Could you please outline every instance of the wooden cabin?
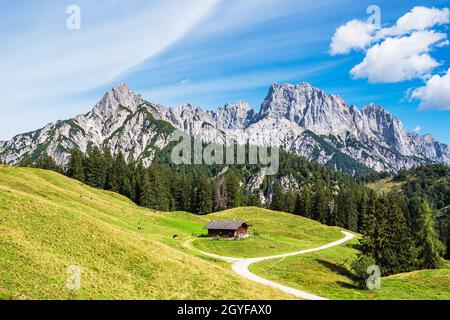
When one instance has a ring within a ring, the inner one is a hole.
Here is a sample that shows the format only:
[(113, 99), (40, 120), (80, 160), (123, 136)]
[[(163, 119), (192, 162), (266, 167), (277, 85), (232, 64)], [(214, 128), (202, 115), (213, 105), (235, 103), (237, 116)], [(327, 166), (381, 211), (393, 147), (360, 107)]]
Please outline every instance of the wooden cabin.
[(208, 230), (208, 237), (219, 237), (236, 238), (241, 237), (246, 235), (248, 230), (249, 226), (246, 222), (237, 220), (212, 220), (203, 228)]

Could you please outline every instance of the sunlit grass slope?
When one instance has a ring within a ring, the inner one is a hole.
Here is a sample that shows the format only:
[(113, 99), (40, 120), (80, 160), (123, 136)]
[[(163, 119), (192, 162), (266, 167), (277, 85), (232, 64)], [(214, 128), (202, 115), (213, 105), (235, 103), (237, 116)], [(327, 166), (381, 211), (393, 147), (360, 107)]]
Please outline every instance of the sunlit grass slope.
[(306, 290), (330, 299), (411, 299), (450, 299), (450, 267), (447, 263), (441, 270), (425, 270), (383, 277), (381, 283), (381, 290), (360, 290), (354, 286), (350, 270), (351, 263), (356, 257), (357, 252), (353, 247), (357, 240), (353, 240), (345, 244), (322, 251), (300, 256), (261, 262), (253, 265), (250, 268), (253, 272), (270, 279), (298, 289)]
[(221, 220), (228, 219), (243, 220), (250, 224), (250, 234), (255, 232), (260, 235), (244, 240), (239, 241), (200, 239), (194, 241), (192, 245), (201, 250), (231, 257), (256, 257), (296, 251), (310, 248), (319, 247), (330, 242), (332, 242), (344, 237), (339, 228), (326, 226), (314, 221), (295, 215), (258, 208), (252, 207), (244, 207), (211, 214), (205, 218)]
[(368, 184), (369, 189), (370, 188), (379, 194), (386, 194), (392, 191), (400, 191), (402, 187), (403, 183), (404, 182), (398, 182), (393, 180), (393, 178), (385, 178), (387, 179), (382, 179)]
[[(201, 233), (207, 220), (201, 217), (179, 212), (167, 214), (155, 212), (138, 207), (127, 199), (116, 194), (91, 188), (53, 172), (35, 169), (0, 166), (0, 299), (10, 298), (17, 299), (216, 299), (272, 299), (293, 298), (276, 290), (247, 281), (236, 276), (227, 266), (195, 255), (180, 244), (194, 233)], [(72, 291), (67, 288), (66, 283), (70, 273), (67, 268), (72, 265), (79, 266), (81, 270), (81, 286), (79, 290)]]

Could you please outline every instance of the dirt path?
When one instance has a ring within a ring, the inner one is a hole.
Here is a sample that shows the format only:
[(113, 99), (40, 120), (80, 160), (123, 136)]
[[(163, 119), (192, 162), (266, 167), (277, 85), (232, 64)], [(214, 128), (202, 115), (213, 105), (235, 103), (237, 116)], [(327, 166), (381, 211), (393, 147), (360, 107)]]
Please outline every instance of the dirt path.
[(326, 300), (325, 298), (303, 291), (279, 284), (256, 275), (249, 271), (249, 266), (255, 263), (263, 261), (299, 255), (324, 250), (344, 243), (354, 238), (354, 234), (345, 231), (341, 231), (345, 236), (344, 238), (322, 246), (320, 247), (294, 252), (271, 256), (255, 258), (242, 258), (226, 257), (202, 251), (192, 247), (191, 243), (193, 239), (186, 241), (183, 245), (191, 250), (195, 251), (207, 256), (233, 263), (232, 270), (241, 276), (255, 282), (276, 288), (300, 298), (308, 300)]

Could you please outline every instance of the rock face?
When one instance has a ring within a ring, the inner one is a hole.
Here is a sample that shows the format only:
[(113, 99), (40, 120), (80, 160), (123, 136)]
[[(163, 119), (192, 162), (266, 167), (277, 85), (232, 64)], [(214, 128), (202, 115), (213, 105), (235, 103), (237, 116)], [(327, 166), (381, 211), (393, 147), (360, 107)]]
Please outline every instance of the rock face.
[(139, 95), (132, 93), (127, 85), (122, 84), (114, 88), (103, 97), (94, 107), (90, 113), (79, 115), (72, 119), (49, 124), (39, 130), (16, 136), (4, 146), (4, 151), (0, 154), (3, 161), (10, 164), (16, 164), (26, 158), (36, 159), (44, 154), (48, 154), (59, 164), (65, 164), (68, 159), (70, 150), (77, 148), (86, 153), (95, 146), (102, 148), (109, 147), (113, 153), (123, 152), (126, 158), (141, 159), (147, 166), (152, 160), (156, 150), (163, 148), (170, 142), (170, 136), (174, 129), (168, 124), (154, 118), (149, 107)]
[(157, 151), (166, 147), (175, 128), (208, 142), (223, 143), (227, 141), (264, 146), (275, 146), (337, 169), (353, 174), (370, 169), (377, 171), (395, 171), (422, 163), (437, 162), (450, 164), (450, 148), (436, 141), (430, 135), (420, 136), (415, 133), (406, 131), (400, 121), (381, 107), (374, 104), (367, 105), (360, 110), (355, 106), (349, 105), (338, 96), (329, 95), (307, 83), (298, 84), (273, 84), (258, 113), (243, 101), (222, 106), (215, 112), (209, 111), (187, 104), (179, 108), (167, 108), (144, 101), (141, 96), (135, 94), (124, 84), (115, 87), (100, 100), (89, 113), (67, 120), (48, 125), (36, 131), (19, 135), (7, 142), (0, 142), (0, 157), (3, 162), (15, 164), (26, 158), (36, 159), (43, 154), (48, 154), (60, 164), (67, 163), (69, 151), (75, 147), (86, 153), (95, 146), (110, 148), (113, 153), (123, 152), (127, 159), (140, 159), (147, 165), (151, 163)]

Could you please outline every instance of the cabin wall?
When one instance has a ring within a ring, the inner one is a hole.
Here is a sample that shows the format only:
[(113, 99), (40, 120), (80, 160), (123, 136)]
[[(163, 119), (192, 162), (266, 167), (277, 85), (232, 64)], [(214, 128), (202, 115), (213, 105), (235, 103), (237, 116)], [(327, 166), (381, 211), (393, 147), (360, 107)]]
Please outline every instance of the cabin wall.
[(238, 237), (246, 234), (247, 232), (247, 227), (241, 226), (236, 231), (232, 230), (228, 230), (212, 229), (208, 230), (208, 236), (211, 237)]
[(240, 227), (235, 231), (234, 236), (237, 237), (244, 235), (247, 233), (247, 228), (243, 226)]
[(208, 230), (208, 236), (211, 237), (234, 237), (234, 231), (232, 230), (221, 230), (216, 229), (212, 230)]

